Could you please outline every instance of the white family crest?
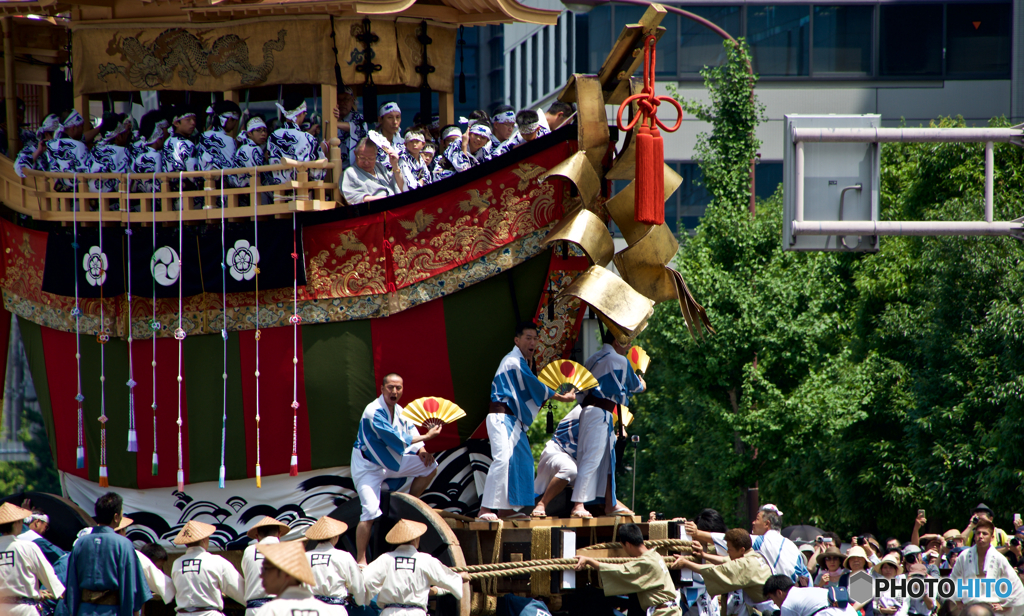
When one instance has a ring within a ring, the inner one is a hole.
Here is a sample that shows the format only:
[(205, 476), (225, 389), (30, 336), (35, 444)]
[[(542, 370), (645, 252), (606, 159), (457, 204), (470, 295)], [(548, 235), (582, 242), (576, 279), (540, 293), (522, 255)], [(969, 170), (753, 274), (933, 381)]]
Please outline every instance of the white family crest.
[(226, 258), (226, 265), (229, 269), (229, 273), (236, 281), (251, 280), (255, 277), (260, 257), (258, 249), (250, 244), (247, 239), (239, 239), (227, 253)]
[(90, 286), (98, 286), (104, 284), (106, 277), (106, 273), (108, 266), (108, 261), (107, 257), (98, 246), (92, 246), (84, 256), (83, 261), (83, 268), (86, 274), (86, 279)]
[(162, 286), (169, 286), (175, 283), (178, 279), (180, 275), (180, 265), (179, 256), (175, 250), (169, 246), (164, 246), (155, 250), (151, 259), (150, 268), (151, 273), (155, 281)]

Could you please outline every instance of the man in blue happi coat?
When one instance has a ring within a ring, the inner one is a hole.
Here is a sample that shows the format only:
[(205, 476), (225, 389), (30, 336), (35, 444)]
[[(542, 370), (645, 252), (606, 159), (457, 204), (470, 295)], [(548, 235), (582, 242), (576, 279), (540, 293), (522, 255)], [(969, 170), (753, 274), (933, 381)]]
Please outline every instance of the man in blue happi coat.
[(382, 515), (380, 504), (382, 484), (393, 490), (399, 489), (408, 477), (415, 477), (408, 491), (414, 496), (420, 496), (436, 474), (437, 464), (432, 455), (424, 449), (424, 442), (439, 436), (442, 426), (436, 426), (421, 435), (413, 422), (402, 416), (403, 409), (398, 403), (403, 393), (403, 378), (397, 374), (391, 373), (384, 377), (380, 396), (365, 407), (359, 424), (358, 435), (353, 447), (350, 467), (353, 480), (362, 508), (356, 535), (357, 563), (366, 566), (366, 550), (374, 520)]
[(603, 330), (602, 337), (603, 346), (583, 364), (597, 380), (598, 386), (578, 396), (582, 411), (580, 415), (579, 442), (577, 454), (578, 471), (571, 499), (573, 503), (572, 517), (591, 518), (584, 505), (600, 496), (604, 496), (604, 510), (607, 515), (633, 515), (632, 511), (616, 500), (614, 479), (615, 459), (614, 412), (617, 406), (629, 406), (632, 395), (645, 390), (645, 382), (633, 370), (626, 356), (630, 346), (618, 343), (610, 331)]
[(517, 325), (514, 340), (514, 348), (502, 359), (491, 385), (490, 406), (486, 422), (491, 448), (492, 462), (487, 475), (479, 519), (492, 521), (502, 517), (519, 516), (526, 517), (525, 514), (515, 514), (513, 507), (532, 507), (534, 503), (534, 463), (527, 432), (544, 403), (549, 399), (570, 402), (576, 400), (573, 392), (559, 394), (540, 382), (533, 372), (533, 358), (538, 341), (537, 328), (531, 321)]
[(137, 616), (145, 602), (153, 598), (132, 542), (115, 531), (122, 518), (123, 499), (116, 493), (110, 492), (96, 500), (94, 518), (98, 525), (76, 542), (68, 560), (66, 600), (67, 607), (71, 616)]

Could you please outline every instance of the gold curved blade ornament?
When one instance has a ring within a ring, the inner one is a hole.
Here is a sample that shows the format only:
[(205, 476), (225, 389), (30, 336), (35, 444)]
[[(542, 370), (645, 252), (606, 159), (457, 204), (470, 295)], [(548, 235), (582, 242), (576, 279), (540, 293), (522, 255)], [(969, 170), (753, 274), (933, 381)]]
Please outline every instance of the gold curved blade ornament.
[(593, 264), (604, 267), (611, 262), (614, 252), (614, 246), (612, 238), (605, 224), (598, 216), (581, 205), (562, 218), (543, 240), (545, 246), (558, 241), (565, 241), (578, 245), (587, 256)]
[(616, 337), (620, 344), (627, 345), (646, 327), (647, 321), (653, 313), (653, 302), (636, 291), (622, 279), (603, 267), (594, 265), (577, 278), (557, 296), (557, 301), (567, 301), (571, 297), (576, 297), (594, 309)]
[(567, 159), (559, 163), (538, 177), (539, 183), (553, 176), (561, 177), (569, 181), (576, 186), (584, 205), (589, 207), (595, 200), (600, 193), (600, 180), (584, 151), (578, 151)]

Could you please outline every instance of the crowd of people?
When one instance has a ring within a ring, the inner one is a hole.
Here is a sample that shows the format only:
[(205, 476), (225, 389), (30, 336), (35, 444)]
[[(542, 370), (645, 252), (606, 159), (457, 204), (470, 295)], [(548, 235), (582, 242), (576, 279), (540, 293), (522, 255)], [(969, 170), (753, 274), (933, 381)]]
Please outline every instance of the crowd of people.
[[(1020, 548), (1024, 525), (1016, 515), (1012, 536), (995, 526), (992, 509), (983, 503), (974, 508), (965, 529), (951, 529), (942, 534), (920, 534), (927, 521), (924, 511), (919, 511), (908, 542), (891, 536), (880, 542), (870, 532), (854, 536), (846, 543), (836, 534), (828, 531), (814, 537), (792, 540), (782, 535), (782, 512), (772, 504), (760, 508), (749, 533), (744, 529), (728, 529), (718, 511), (706, 509), (693, 520), (680, 520), (693, 541), (694, 559), (679, 558), (672, 567), (689, 570), (694, 579), (687, 616), (744, 616), (781, 611), (781, 616), (811, 616), (825, 611), (821, 616), (909, 616), (949, 615), (990, 616), (997, 613), (1019, 616), (1024, 613), (1024, 563)], [(980, 578), (1005, 578), (1011, 583), (1009, 596), (999, 596), (991, 589), (961, 602), (941, 598), (934, 592), (918, 598), (885, 596), (858, 603), (849, 598), (850, 578), (860, 571), (875, 579), (906, 580), (910, 578), (968, 580)]]
[(372, 599), (391, 616), (424, 616), (429, 596), (446, 593), (461, 598), (467, 574), (455, 574), (434, 557), (417, 549), (427, 525), (402, 519), (388, 533), (385, 540), (397, 547), (364, 568), (357, 567), (351, 553), (335, 548), (339, 539), (347, 530), (347, 524), (324, 515), (306, 530), (299, 540), (282, 541), (291, 528), (267, 515), (249, 527), (248, 536), (255, 542), (244, 550), (239, 570), (229, 560), (208, 551), (216, 526), (194, 519), (186, 522), (172, 542), (185, 550), (166, 575), (168, 555), (163, 547), (150, 543), (138, 549), (124, 534), (133, 521), (122, 514), (123, 499), (112, 491), (98, 498), (93, 509), (96, 526), (83, 528), (69, 553), (61, 551), (32, 530), (21, 533), (24, 521), (45, 533), (46, 516), (5, 502), (0, 510), (0, 613), (16, 616), (138, 616), (147, 600), (159, 599), (181, 614), (215, 616), (224, 612), (225, 596), (246, 607), (246, 616), (346, 615), (345, 606), (366, 606)]
[[(94, 128), (74, 109), (46, 116), (35, 132), (21, 130), (22, 149), (14, 156), (16, 173), (25, 178), (25, 169), (67, 174), (86, 173), (129, 174), (131, 193), (150, 193), (163, 189), (154, 173), (228, 170), (280, 165), (288, 161), (306, 162), (327, 161), (330, 145), (320, 137), (320, 119), (309, 113), (304, 99), (277, 104), (281, 120), (245, 115), (237, 103), (225, 100), (209, 106), (204, 115), (187, 105), (149, 111), (142, 116), (137, 128), (127, 114), (106, 113)], [(352, 205), (409, 191), (470, 168), (543, 135), (571, 120), (572, 106), (555, 101), (547, 111), (525, 110), (517, 113), (509, 106), (499, 106), (493, 114), (475, 110), (465, 122), (441, 127), (437, 119), (415, 117), (414, 125), (402, 133), (402, 109), (394, 102), (385, 102), (378, 110), (378, 121), (371, 127), (357, 109), (358, 100), (350, 88), (341, 89), (334, 112), (339, 122), (338, 136), (343, 175), (339, 182), (346, 201)], [(73, 178), (60, 178), (53, 184), (57, 192), (117, 193), (121, 188), (119, 179), (93, 180), (86, 185)], [(276, 186), (296, 179), (296, 170), (287, 168), (258, 172), (261, 186)], [(248, 188), (251, 184), (251, 173), (235, 172), (213, 180), (218, 188)], [(202, 178), (171, 179), (170, 191), (203, 189)], [(326, 169), (309, 169), (310, 181), (326, 177)], [(190, 207), (203, 208), (205, 200), (196, 197)], [(2, 133), (0, 153), (6, 154), (6, 132)], [(259, 193), (262, 204), (271, 200), (271, 193)], [(19, 125), (23, 124), (24, 105), (19, 102)], [(250, 194), (241, 197), (240, 205), (249, 205)]]
[(379, 107), (376, 127), (370, 128), (356, 108), (357, 100), (352, 91), (346, 89), (339, 96), (339, 103), (334, 112), (339, 121), (339, 137), (347, 167), (342, 180), (342, 192), (349, 205), (372, 201), (415, 189), (466, 170), (499, 156), (552, 131), (571, 120), (573, 109), (567, 103), (555, 102), (546, 110), (522, 110), (517, 113), (510, 105), (500, 105), (489, 115), (483, 110), (474, 111), (463, 123), (441, 126), (436, 114), (427, 123), (417, 114), (411, 128), (402, 133), (402, 111), (395, 102), (386, 102)]

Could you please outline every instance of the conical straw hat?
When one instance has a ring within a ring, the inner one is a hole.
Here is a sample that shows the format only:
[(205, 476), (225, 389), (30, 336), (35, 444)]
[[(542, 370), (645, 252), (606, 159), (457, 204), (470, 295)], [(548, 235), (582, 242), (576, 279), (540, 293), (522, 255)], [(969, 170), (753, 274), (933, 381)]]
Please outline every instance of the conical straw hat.
[(285, 534), (291, 529), (288, 525), (275, 519), (275, 518), (269, 516), (265, 516), (261, 519), (248, 530), (247, 535), (248, 536), (253, 539), (257, 539), (256, 529), (261, 527), (274, 526), (282, 527)]
[(388, 543), (397, 545), (407, 543), (424, 534), (427, 530), (427, 525), (422, 523), (404, 519), (402, 519), (389, 531), (385, 538)]
[(123, 530), (134, 523), (134, 520), (126, 516), (122, 516), (121, 520), (117, 527), (113, 529), (115, 532), (119, 532)]
[(347, 531), (348, 525), (343, 522), (339, 521), (328, 516), (323, 516), (307, 529), (305, 533), (306, 539), (317, 541), (324, 541), (343, 534)]
[(297, 541), (290, 541), (270, 544), (257, 544), (256, 549), (262, 553), (268, 561), (285, 573), (305, 584), (314, 585), (315, 582), (311, 567), (307, 558), (303, 545)]
[(189, 520), (172, 542), (177, 545), (184, 545), (196, 542), (209, 537), (216, 531), (216, 527), (212, 525), (194, 520)]
[(17, 506), (10, 503), (4, 503), (0, 508), (0, 524), (6, 524), (18, 521), (22, 521), (26, 518), (32, 515), (31, 511)]

